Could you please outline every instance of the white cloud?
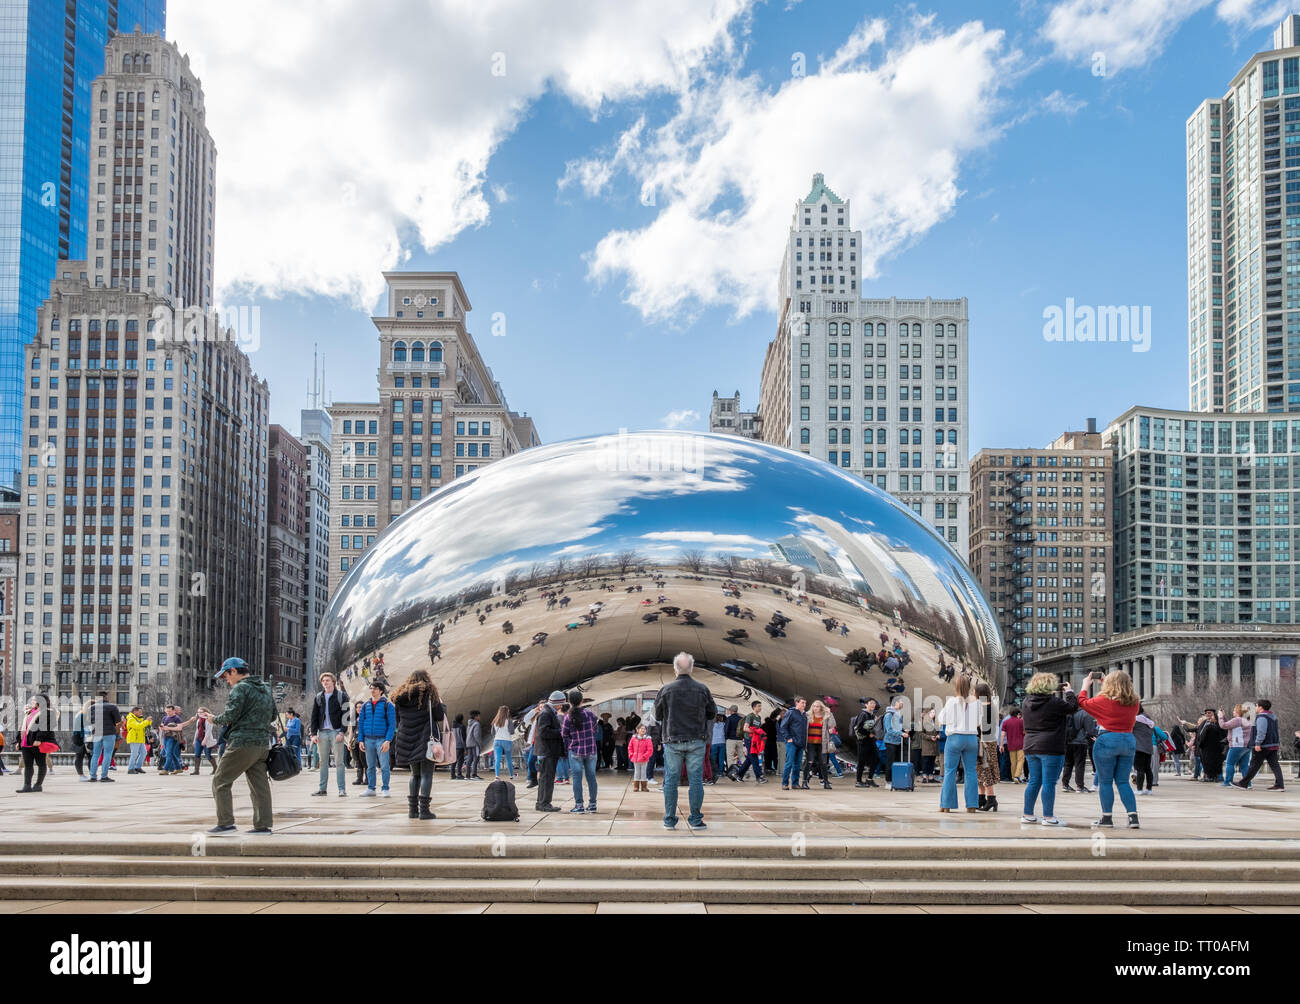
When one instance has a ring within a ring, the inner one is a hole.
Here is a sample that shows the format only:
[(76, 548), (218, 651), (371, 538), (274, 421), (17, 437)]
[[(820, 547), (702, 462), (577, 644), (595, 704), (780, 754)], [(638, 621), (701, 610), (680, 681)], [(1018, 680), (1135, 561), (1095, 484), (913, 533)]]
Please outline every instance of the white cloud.
[(628, 172), (641, 189), (655, 192), (656, 216), (644, 229), (610, 231), (588, 256), (589, 279), (625, 279), (625, 299), (649, 319), (665, 319), (702, 306), (726, 305), (741, 317), (771, 302), (775, 253), (779, 255), (796, 201), (807, 193), (813, 172), (823, 172), (830, 186), (852, 202), (853, 225), (864, 230), (859, 279), (874, 276), (881, 259), (924, 234), (952, 211), (959, 194), (958, 173), (962, 158), (994, 141), (1000, 130), (993, 122), (997, 89), (1007, 82), (1015, 57), (1003, 53), (1003, 33), (973, 22), (944, 34), (929, 20), (918, 20), (894, 46), (886, 46), (883, 22), (867, 21), (813, 75), (791, 79), (772, 91), (755, 78), (707, 72), (681, 98), (670, 122), (586, 165), (583, 177), (601, 178), (600, 191), (610, 183), (603, 173)]
[(512, 197), (506, 186), (498, 184), (492, 184), (491, 189), (494, 201), (499, 204), (504, 204), (511, 201)]
[(696, 410), (681, 410), (671, 411), (660, 420), (663, 429), (677, 429), (699, 421), (700, 415)]
[[(1215, 4), (1213, 0), (1064, 0), (1053, 6), (1042, 32), (1059, 57), (1075, 63), (1092, 63), (1097, 55), (1104, 57), (1103, 76), (1141, 66), (1157, 58), (1162, 52), (1165, 44), (1183, 22), (1198, 12)], [(1277, 24), (1289, 10), (1288, 0), (1220, 0), (1215, 9), (1216, 17), (1236, 28), (1254, 29)]]
[(593, 114), (607, 103), (657, 90), (681, 90), (701, 61), (733, 49), (730, 27), (753, 0), (626, 0), (618, 4), (587, 0), (545, 5), (507, 0), (423, 0), (362, 4), (346, 0), (317, 0), (310, 4), (267, 3), (263, 0), (174, 0), (169, 6), (168, 35), (189, 55), (205, 89), (207, 120), (218, 150), (217, 286), (247, 285), (273, 296), (293, 292), (345, 296), (362, 306), (372, 306), (382, 286), (380, 271), (400, 264), (411, 239), (429, 251), (487, 220), (490, 211), (484, 188), (488, 160), (535, 100), (552, 88)]

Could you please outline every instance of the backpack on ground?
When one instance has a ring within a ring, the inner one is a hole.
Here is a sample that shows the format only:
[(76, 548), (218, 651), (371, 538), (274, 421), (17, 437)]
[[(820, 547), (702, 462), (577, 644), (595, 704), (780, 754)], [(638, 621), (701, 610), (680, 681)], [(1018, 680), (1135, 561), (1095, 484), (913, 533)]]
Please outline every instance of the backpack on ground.
[(519, 821), (520, 818), (516, 803), (515, 785), (509, 781), (495, 780), (489, 783), (485, 791), (482, 817), (484, 821), (501, 822)]

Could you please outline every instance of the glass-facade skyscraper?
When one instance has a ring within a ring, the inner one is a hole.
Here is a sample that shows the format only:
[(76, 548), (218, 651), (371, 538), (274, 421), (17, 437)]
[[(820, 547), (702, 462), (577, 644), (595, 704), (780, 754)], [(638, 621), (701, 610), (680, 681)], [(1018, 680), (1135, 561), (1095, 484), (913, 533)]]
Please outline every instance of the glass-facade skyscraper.
[(1274, 32), (1273, 49), (1255, 54), (1233, 78), (1225, 95), (1204, 101), (1186, 122), (1188, 226), (1189, 401), (1193, 412), (1300, 412), (1300, 274), (1294, 270), (1300, 250), (1300, 18), (1293, 13)]
[(27, 433), (21, 428), (24, 399), (24, 350), (37, 331), (37, 310), (48, 295), (57, 261), (85, 259), (92, 81), (104, 71), (105, 44), (119, 31), (164, 34), (167, 0), (0, 0), (0, 484), (14, 484)]

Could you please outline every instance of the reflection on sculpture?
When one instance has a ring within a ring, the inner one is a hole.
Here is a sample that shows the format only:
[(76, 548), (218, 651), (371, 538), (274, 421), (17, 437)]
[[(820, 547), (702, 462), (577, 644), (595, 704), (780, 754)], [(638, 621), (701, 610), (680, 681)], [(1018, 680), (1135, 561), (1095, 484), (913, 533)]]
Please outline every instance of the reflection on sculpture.
[(995, 619), (960, 558), (912, 510), (863, 481), (809, 456), (730, 436), (656, 432), (591, 438), (534, 448), (456, 480), (400, 517), (380, 536), (339, 587), (317, 638), (317, 669), (346, 675), (367, 656), (383, 650), (388, 678), (396, 683), (416, 666), (427, 666), (452, 710), (510, 705), (517, 713), (551, 691), (579, 688), (595, 701), (656, 688), (676, 652), (691, 651), (720, 700), (762, 695), (784, 702), (793, 694), (836, 697), (853, 714), (859, 698), (914, 690), (944, 695), (954, 674), (966, 667), (1004, 690), (1006, 662)]

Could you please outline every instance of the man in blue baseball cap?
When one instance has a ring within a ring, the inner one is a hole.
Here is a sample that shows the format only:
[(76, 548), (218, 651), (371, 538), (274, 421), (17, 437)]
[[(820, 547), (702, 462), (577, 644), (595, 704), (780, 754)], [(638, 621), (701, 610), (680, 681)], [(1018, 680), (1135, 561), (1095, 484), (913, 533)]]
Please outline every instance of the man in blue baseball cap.
[(266, 681), (251, 676), (244, 659), (233, 657), (225, 661), (215, 676), (232, 687), (224, 711), (219, 715), (202, 713), (209, 726), (229, 726), (225, 751), (213, 777), (212, 790), (217, 812), (217, 826), (207, 832), (212, 835), (227, 835), (237, 832), (233, 808), (232, 785), (239, 776), (246, 776), (253, 805), (253, 834), (268, 835), (272, 833), (272, 797), (266, 767), (266, 759), (276, 713), (273, 693)]

